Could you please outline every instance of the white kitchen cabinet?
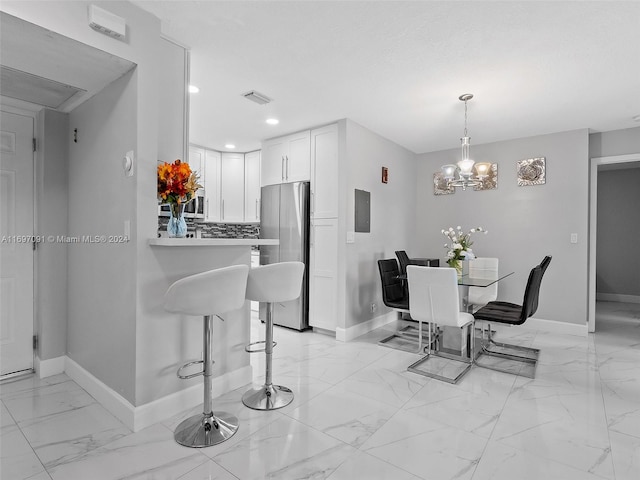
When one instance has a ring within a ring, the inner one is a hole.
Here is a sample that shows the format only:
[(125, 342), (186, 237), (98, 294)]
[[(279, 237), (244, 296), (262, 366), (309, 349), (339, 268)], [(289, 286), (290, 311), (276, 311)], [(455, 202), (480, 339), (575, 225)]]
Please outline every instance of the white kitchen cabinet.
[(304, 131), (270, 140), (263, 143), (262, 154), (261, 181), (261, 185), (268, 185), (301, 181), (309, 181), (311, 177), (310, 148), (310, 130)]
[(261, 192), (260, 177), (261, 155), (260, 151), (245, 153), (245, 164), (244, 193), (245, 197), (244, 202), (244, 222), (260, 222), (260, 202)]
[(187, 147), (188, 142), (186, 125), (188, 117), (188, 97), (186, 93), (189, 63), (189, 53), (184, 47), (162, 37), (158, 39), (157, 45), (161, 53), (157, 57), (156, 63), (158, 70), (157, 80), (158, 88), (158, 146), (157, 159), (162, 162), (173, 163), (177, 158), (186, 161)]
[(339, 170), (338, 159), (338, 126), (334, 124), (311, 131), (311, 214), (313, 218), (338, 218), (338, 174)]
[(223, 153), (221, 155), (221, 180), (220, 184), (221, 210), (221, 222), (227, 222), (238, 223), (244, 222), (244, 193), (245, 169), (244, 154), (232, 153)]
[(221, 156), (220, 152), (209, 150), (204, 150), (204, 182), (203, 184), (205, 192), (205, 206), (204, 210), (205, 216), (205, 221), (214, 222), (219, 222), (221, 219), (221, 209), (220, 182)]
[(309, 279), (309, 322), (310, 326), (335, 332), (337, 325), (337, 306), (338, 260), (338, 218), (333, 219), (312, 219), (311, 223)]
[(204, 176), (203, 174), (204, 170), (205, 154), (205, 150), (202, 148), (191, 146), (190, 145), (189, 150), (188, 163), (192, 171), (197, 173), (200, 179), (199, 183), (203, 186)]

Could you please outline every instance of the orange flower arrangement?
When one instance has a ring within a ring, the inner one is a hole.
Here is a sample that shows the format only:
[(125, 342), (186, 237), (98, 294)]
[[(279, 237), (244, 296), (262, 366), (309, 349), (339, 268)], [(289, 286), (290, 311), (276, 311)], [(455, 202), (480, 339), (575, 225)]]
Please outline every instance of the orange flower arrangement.
[(199, 178), (195, 171), (193, 173), (189, 165), (178, 159), (171, 164), (165, 162), (157, 167), (157, 191), (159, 202), (178, 205), (185, 204), (193, 199), (196, 191), (203, 186), (197, 183)]

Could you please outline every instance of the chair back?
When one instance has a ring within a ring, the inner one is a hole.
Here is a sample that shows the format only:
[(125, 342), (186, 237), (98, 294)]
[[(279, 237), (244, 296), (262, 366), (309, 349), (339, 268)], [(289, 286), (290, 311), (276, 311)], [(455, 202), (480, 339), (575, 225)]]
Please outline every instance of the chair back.
[(381, 279), (383, 303), (387, 306), (393, 308), (401, 308), (400, 304), (404, 304), (404, 308), (408, 308), (408, 302), (405, 293), (404, 285), (402, 280), (398, 278), (400, 274), (397, 262), (395, 259), (383, 259), (378, 261), (378, 265)]
[(415, 320), (433, 323), (440, 325), (461, 327), (468, 322), (460, 313), (459, 296), (456, 270), (451, 268), (428, 267), (408, 265), (407, 271), (409, 290), (409, 308), (411, 317)]
[(300, 296), (305, 266), (302, 262), (293, 261), (291, 262), (283, 262), (253, 267), (249, 271), (246, 289), (246, 299), (259, 302), (283, 302), (293, 300)]
[(197, 316), (217, 315), (239, 309), (245, 303), (245, 294), (249, 267), (245, 265), (234, 265), (189, 276), (174, 282), (168, 289), (164, 297), (164, 309), (169, 312)]
[(409, 263), (410, 260), (406, 251), (395, 251), (395, 253), (398, 259), (400, 268), (400, 274), (405, 275), (406, 273), (406, 267)]
[(524, 321), (535, 313), (537, 306), (537, 301), (542, 278), (542, 269), (539, 264), (531, 270), (526, 287), (519, 321), (515, 324), (522, 324)]
[[(498, 258), (481, 257), (469, 261), (469, 276), (473, 278), (481, 278), (486, 279), (497, 278), (499, 261)], [(486, 287), (469, 287), (468, 296), (468, 302), (471, 304), (481, 306), (497, 299), (498, 291), (498, 281)]]
[[(541, 263), (540, 262), (541, 274), (540, 283), (541, 281), (543, 276), (551, 261), (552, 257), (550, 256), (545, 256)], [(533, 308), (532, 315), (537, 311), (539, 298), (539, 287), (538, 290), (535, 296), (535, 298), (533, 302)]]

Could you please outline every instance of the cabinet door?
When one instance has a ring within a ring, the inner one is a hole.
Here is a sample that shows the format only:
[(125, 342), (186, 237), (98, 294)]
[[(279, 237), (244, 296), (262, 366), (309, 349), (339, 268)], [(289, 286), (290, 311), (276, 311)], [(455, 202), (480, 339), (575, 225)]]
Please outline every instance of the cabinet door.
[(284, 176), (285, 158), (287, 147), (286, 139), (280, 138), (267, 141), (263, 144), (261, 164), (261, 186), (279, 184), (284, 181)]
[(338, 218), (338, 129), (336, 124), (311, 131), (311, 160), (312, 168), (311, 189), (312, 193), (311, 200), (311, 210), (313, 218)]
[(337, 324), (337, 295), (338, 243), (338, 219), (313, 219), (311, 223), (311, 234), (309, 280), (309, 326), (335, 331)]
[(204, 164), (205, 150), (199, 147), (189, 146), (189, 155), (188, 162), (191, 169), (194, 172), (199, 176), (199, 183), (204, 186), (203, 181), (204, 183), (203, 166)]
[(245, 154), (245, 207), (244, 218), (245, 222), (260, 222), (260, 193), (261, 189), (260, 182), (260, 163), (261, 151), (256, 151)]
[(221, 221), (220, 186), (220, 169), (221, 157), (220, 152), (208, 150), (204, 150), (204, 175), (205, 203), (205, 221), (216, 222)]
[(244, 222), (244, 154), (228, 153), (222, 153), (221, 158), (221, 220), (224, 222)]
[(309, 181), (311, 168), (310, 165), (310, 130), (287, 136), (288, 149), (285, 155), (285, 182)]

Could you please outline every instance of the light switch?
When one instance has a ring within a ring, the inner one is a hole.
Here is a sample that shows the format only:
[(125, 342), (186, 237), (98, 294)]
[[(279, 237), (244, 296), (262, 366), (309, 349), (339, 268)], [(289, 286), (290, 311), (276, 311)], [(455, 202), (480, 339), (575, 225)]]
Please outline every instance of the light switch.
[(571, 233), (570, 242), (573, 244), (577, 244), (578, 242), (578, 237), (577, 233)]
[(348, 231), (346, 235), (346, 242), (347, 244), (351, 244), (355, 243), (355, 232), (351, 231)]

